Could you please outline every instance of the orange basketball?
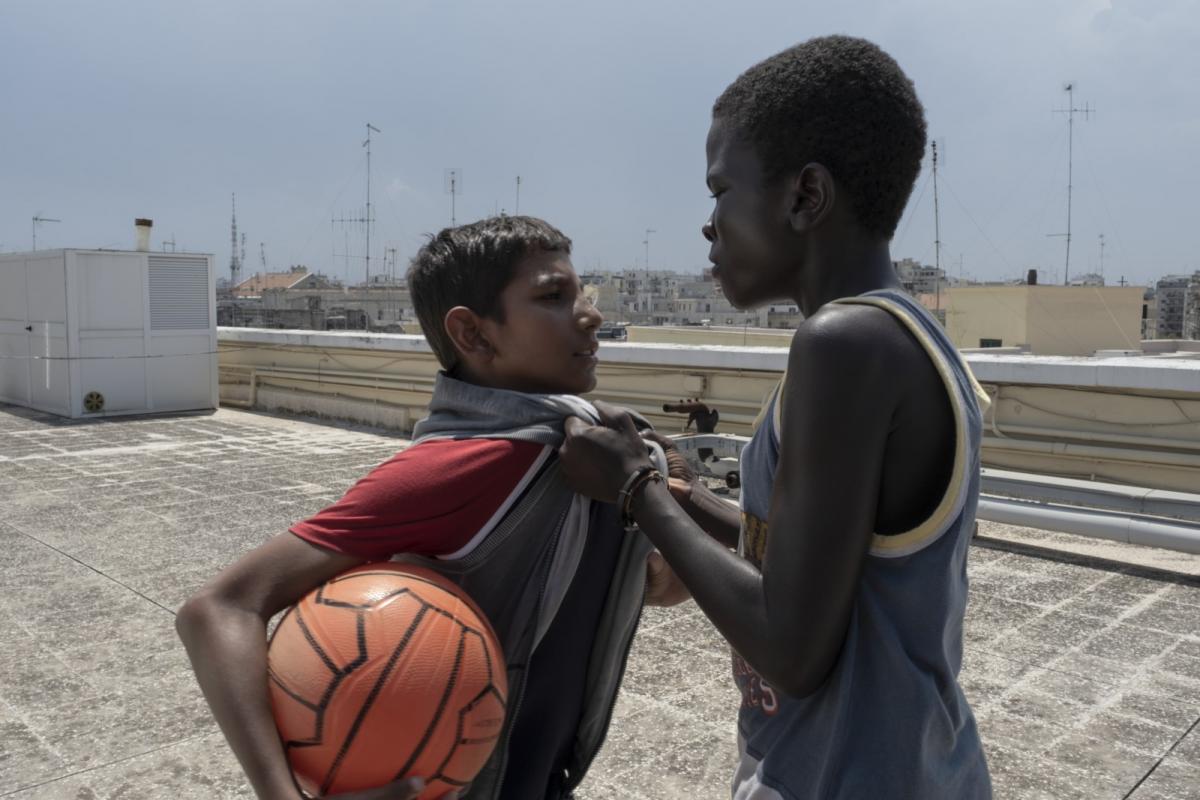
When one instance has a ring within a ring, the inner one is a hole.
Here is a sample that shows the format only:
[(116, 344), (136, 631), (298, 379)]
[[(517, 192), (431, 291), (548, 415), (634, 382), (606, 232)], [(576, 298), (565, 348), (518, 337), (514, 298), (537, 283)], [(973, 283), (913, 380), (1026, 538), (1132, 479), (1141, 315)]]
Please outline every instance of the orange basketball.
[(469, 784), (491, 755), (502, 730), (507, 698), (506, 670), (499, 641), (482, 613), (460, 588), (431, 570), (392, 563), (367, 564), (345, 572), (307, 595), (283, 616), (270, 639), (268, 654), (269, 689), (274, 716), (293, 770), (302, 788), (323, 795), (376, 787), (407, 776), (420, 776), (428, 782), (421, 799), (434, 798)]

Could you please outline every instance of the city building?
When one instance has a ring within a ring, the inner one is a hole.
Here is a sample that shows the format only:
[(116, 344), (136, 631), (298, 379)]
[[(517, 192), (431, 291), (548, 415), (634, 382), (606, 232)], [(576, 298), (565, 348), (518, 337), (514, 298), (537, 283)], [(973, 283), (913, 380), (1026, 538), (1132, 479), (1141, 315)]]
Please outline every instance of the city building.
[(667, 271), (625, 270), (620, 272), (594, 271), (581, 274), (581, 280), (599, 309), (608, 320), (619, 323), (656, 326), (671, 325), (698, 326), (713, 325), (775, 327), (784, 326), (789, 318), (781, 312), (785, 306), (776, 306), (774, 312), (764, 309), (744, 310), (735, 308), (724, 295), (719, 282), (713, 279), (709, 269), (699, 274), (678, 273)]
[(416, 331), (418, 326), (407, 285), (372, 281), (370, 285), (316, 289), (277, 289), (264, 292), (261, 299), (264, 309), (293, 311), (311, 309), (325, 311), (327, 324), (323, 327), (331, 329), (368, 329), (386, 332), (403, 332), (406, 323)]
[(217, 317), (218, 325), (234, 327), (290, 328), (312, 330), (370, 330), (403, 334), (405, 321), (416, 327), (415, 316), (404, 280), (384, 274), (373, 276), (369, 283), (348, 287), (322, 274), (310, 272), (306, 267), (296, 266), (284, 273), (260, 273), (218, 292)]
[[(1036, 285), (1036, 272), (1031, 270), (1030, 283), (967, 284), (948, 278), (943, 271), (908, 258), (893, 263), (903, 285), (949, 332), (956, 345), (963, 348), (1014, 346), (1045, 354), (1086, 355), (1105, 349), (1139, 349), (1142, 340), (1200, 338), (1200, 274), (1167, 276), (1153, 289), (1105, 285), (1101, 274), (1078, 274), (1069, 286)], [(368, 283), (349, 287), (300, 265), (284, 273), (260, 273), (218, 293), (218, 324), (236, 327), (373, 330), (392, 333), (417, 332), (416, 317), (404, 279), (379, 273)], [(593, 270), (580, 274), (587, 294), (610, 323), (622, 325), (728, 328), (795, 329), (804, 319), (794, 303), (775, 303), (754, 309), (738, 309), (729, 301), (709, 268), (699, 273), (628, 269), (619, 271)]]
[(1186, 292), (1184, 303), (1183, 328), (1182, 339), (1200, 340), (1200, 270), (1193, 275)]
[(914, 259), (906, 258), (899, 261), (893, 262), (897, 275), (908, 292), (914, 296), (925, 294), (936, 295), (940, 290), (944, 291), (948, 285), (944, 271), (935, 267), (922, 264)]
[(777, 329), (796, 329), (804, 318), (798, 306), (794, 304), (770, 304), (760, 311), (760, 320), (759, 327)]
[(1150, 287), (1145, 290), (1143, 297), (1142, 310), (1142, 340), (1157, 339), (1157, 310), (1156, 293), (1154, 287)]
[(1158, 281), (1155, 288), (1157, 317), (1155, 338), (1184, 338), (1184, 318), (1189, 286), (1195, 278), (1200, 278), (1200, 272), (1197, 276), (1179, 275), (1168, 275)]
[(980, 348), (1019, 347), (1038, 355), (1090, 355), (1100, 350), (1139, 350), (1141, 345), (1144, 287), (1114, 287), (1035, 285), (987, 285), (950, 287), (942, 297), (946, 312), (946, 329), (953, 343), (961, 349)]

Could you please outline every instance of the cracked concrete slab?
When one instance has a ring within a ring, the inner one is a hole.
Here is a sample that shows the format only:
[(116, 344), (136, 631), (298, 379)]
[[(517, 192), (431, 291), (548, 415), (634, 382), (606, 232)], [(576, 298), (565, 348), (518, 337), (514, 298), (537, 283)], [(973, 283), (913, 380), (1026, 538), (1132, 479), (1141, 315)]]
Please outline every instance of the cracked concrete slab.
[[(70, 798), (240, 798), (251, 796), (204, 704), (173, 631), (173, 609), (222, 565), (338, 497), (355, 479), (408, 443), (392, 434), (301, 419), (225, 410), (211, 414), (82, 422), (0, 405), (0, 568), (6, 591), (0, 594), (0, 797), (27, 800)], [(1125, 798), (1157, 800), (1200, 796), (1200, 559), (983, 522), (980, 543), (972, 548), (963, 685), (976, 711), (1000, 798)], [(649, 609), (643, 619), (607, 743), (580, 791), (579, 800), (633, 798), (727, 799), (735, 745), (734, 717), (739, 699), (730, 679), (728, 649), (693, 603), (671, 609)]]

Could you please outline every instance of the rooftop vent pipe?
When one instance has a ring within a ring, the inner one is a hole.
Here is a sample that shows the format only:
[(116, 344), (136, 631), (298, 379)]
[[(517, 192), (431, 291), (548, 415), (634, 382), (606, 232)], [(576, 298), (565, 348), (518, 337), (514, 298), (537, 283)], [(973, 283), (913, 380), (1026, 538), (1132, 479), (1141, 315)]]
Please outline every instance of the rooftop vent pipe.
[(140, 252), (145, 252), (149, 250), (151, 229), (153, 223), (151, 219), (135, 218), (136, 244), (136, 250)]

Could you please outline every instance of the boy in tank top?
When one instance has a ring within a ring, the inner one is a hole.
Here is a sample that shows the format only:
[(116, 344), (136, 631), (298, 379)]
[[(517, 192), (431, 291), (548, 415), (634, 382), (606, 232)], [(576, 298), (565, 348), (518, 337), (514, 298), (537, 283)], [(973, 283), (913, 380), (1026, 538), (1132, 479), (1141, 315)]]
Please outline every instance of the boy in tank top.
[(733, 304), (746, 308), (789, 297), (806, 317), (792, 340), (787, 371), (742, 456), (740, 510), (722, 502), (676, 468), (667, 481), (651, 467), (628, 415), (611, 408), (601, 409), (602, 426), (569, 419), (561, 462), (577, 491), (620, 504), (662, 553), (677, 578), (733, 647), (733, 675), (744, 697), (738, 717), (740, 761), (731, 784), (734, 800), (821, 798), (991, 798), (990, 778), (973, 716), (958, 682), (967, 591), (966, 562), (978, 497), (982, 393), (937, 321), (902, 291), (888, 247), (920, 168), (926, 137), (923, 110), (911, 82), (892, 58), (869, 42), (843, 35), (808, 40), (750, 68), (717, 98), (707, 142), (708, 182), (715, 208), (703, 227), (716, 277)]

